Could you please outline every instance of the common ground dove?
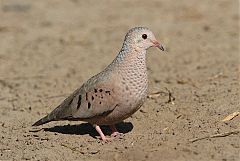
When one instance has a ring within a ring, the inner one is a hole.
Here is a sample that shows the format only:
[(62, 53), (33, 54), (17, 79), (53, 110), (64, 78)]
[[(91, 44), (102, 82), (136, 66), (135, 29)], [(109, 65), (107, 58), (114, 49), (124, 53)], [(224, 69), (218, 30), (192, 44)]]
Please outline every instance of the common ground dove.
[(53, 121), (64, 120), (70, 120), (85, 121), (92, 124), (100, 135), (101, 139), (105, 141), (112, 139), (106, 137), (103, 133), (99, 125), (109, 125), (112, 131), (112, 135), (115, 136), (119, 134), (115, 126), (115, 124), (120, 122), (129, 117), (139, 109), (143, 104), (147, 97), (148, 81), (146, 63), (146, 50), (152, 47), (157, 47), (163, 51), (165, 51), (163, 47), (156, 39), (153, 33), (148, 28), (142, 27), (136, 27), (129, 30), (125, 37), (122, 48), (117, 56), (110, 65), (107, 66), (103, 71), (92, 77), (74, 92), (49, 114), (32, 125), (37, 126)]

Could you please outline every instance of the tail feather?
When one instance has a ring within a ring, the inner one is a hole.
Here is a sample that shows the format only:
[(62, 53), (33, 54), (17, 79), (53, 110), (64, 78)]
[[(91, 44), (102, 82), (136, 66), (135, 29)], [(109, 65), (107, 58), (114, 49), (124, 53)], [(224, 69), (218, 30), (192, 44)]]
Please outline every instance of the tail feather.
[(49, 115), (48, 115), (44, 117), (33, 124), (32, 126), (38, 126), (42, 125), (51, 121), (52, 121), (54, 120), (50, 118)]
[[(56, 108), (49, 114), (36, 122), (31, 126), (39, 126), (52, 121), (55, 121), (67, 119), (69, 118), (69, 115), (67, 114), (71, 113), (71, 108), (66, 108), (65, 104), (69, 102), (62, 102), (64, 103), (60, 105)], [(71, 99), (70, 100), (71, 102)]]
[(58, 107), (54, 109), (51, 113), (39, 120), (32, 125), (33, 126), (39, 126), (47, 123), (53, 121), (61, 120), (61, 118), (63, 118), (64, 111), (61, 110), (64, 109), (62, 106), (58, 106)]

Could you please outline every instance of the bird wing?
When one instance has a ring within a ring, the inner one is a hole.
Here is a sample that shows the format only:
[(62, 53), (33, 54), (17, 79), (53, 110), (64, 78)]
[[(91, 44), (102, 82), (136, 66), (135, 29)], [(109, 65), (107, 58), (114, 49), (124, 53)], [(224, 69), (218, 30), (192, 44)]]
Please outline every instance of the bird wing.
[(97, 116), (106, 115), (112, 112), (117, 105), (117, 101), (114, 96), (115, 96), (114, 91), (112, 85), (107, 84), (103, 83), (100, 83), (90, 88), (88, 88), (75, 97), (74, 98), (71, 105), (70, 104), (70, 108), (73, 108), (73, 118), (89, 119)]
[(89, 119), (98, 116), (110, 114), (118, 104), (117, 103), (114, 85), (114, 81), (110, 81), (109, 79), (104, 78), (99, 80), (99, 77), (95, 76), (97, 77), (93, 77), (84, 84), (71, 95), (66, 99), (55, 109), (50, 113), (48, 118), (52, 120), (68, 120)]

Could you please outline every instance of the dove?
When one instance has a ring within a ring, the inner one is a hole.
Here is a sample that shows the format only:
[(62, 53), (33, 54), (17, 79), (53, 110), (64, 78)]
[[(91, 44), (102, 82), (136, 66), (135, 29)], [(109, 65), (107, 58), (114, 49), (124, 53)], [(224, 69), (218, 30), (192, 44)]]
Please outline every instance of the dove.
[(37, 126), (53, 121), (67, 120), (72, 121), (83, 121), (92, 124), (98, 133), (103, 141), (111, 140), (111, 137), (106, 137), (99, 126), (104, 125), (108, 125), (112, 131), (112, 136), (116, 136), (120, 134), (115, 125), (120, 122), (126, 119), (136, 112), (143, 104), (147, 98), (148, 86), (148, 79), (146, 61), (146, 56), (147, 50), (151, 47), (156, 47), (163, 51), (165, 51), (163, 47), (155, 37), (152, 31), (145, 27), (134, 27), (127, 32), (121, 50), (113, 61), (101, 72), (92, 77), (76, 90), (51, 112), (49, 114), (32, 125)]

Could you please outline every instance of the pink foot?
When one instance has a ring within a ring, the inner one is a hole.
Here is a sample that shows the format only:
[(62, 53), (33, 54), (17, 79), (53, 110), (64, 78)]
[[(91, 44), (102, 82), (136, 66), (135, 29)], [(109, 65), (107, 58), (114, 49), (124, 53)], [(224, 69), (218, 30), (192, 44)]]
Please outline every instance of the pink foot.
[(119, 135), (123, 135), (123, 133), (117, 132), (113, 132), (111, 135), (111, 137), (115, 137)]
[(118, 132), (115, 126), (116, 125), (110, 125), (110, 130), (111, 128), (112, 132), (111, 136), (114, 137), (118, 136), (119, 135), (123, 135), (123, 133)]
[(101, 126), (95, 125), (93, 125), (98, 133), (99, 133), (100, 136), (102, 141), (107, 142), (109, 142), (113, 140), (111, 138), (107, 138), (103, 133), (100, 127)]

